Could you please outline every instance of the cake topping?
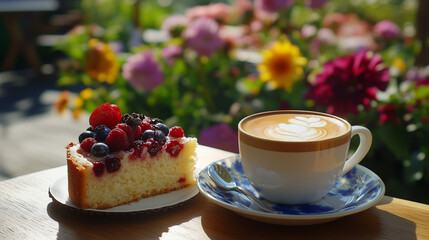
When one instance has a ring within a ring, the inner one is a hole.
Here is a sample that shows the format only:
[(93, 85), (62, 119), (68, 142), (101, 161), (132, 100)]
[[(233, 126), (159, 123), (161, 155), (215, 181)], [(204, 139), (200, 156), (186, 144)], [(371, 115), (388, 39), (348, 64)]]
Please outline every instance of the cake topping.
[(116, 171), (119, 170), (121, 166), (121, 162), (119, 158), (117, 157), (111, 156), (107, 156), (105, 160), (105, 164), (107, 172), (111, 173)]
[(88, 138), (95, 138), (95, 133), (92, 131), (87, 131), (89, 130), (82, 132), (79, 136), (79, 143), (82, 143), (82, 141)]
[(119, 128), (125, 132), (127, 136), (129, 144), (130, 143), (131, 143), (135, 140), (134, 137), (134, 131), (129, 125), (122, 123), (116, 125), (116, 128)]
[(111, 130), (110, 128), (109, 128), (105, 125), (100, 125), (96, 127), (92, 130), (95, 132), (95, 140), (97, 140), (99, 142), (104, 142), (106, 138), (109, 134)]
[(169, 132), (169, 130), (168, 126), (164, 125), (166, 124), (160, 123), (158, 123), (154, 125), (155, 129), (161, 130), (164, 134), (166, 136), (168, 136)]
[(91, 148), (91, 154), (97, 157), (103, 157), (108, 155), (110, 151), (108, 146), (104, 143), (99, 142), (94, 144), (93, 145)]
[(123, 151), (128, 151), (134, 159), (142, 157), (144, 153), (148, 153), (151, 157), (155, 157), (159, 152), (164, 151), (168, 152), (171, 156), (176, 157), (184, 146), (178, 139), (185, 137), (183, 129), (177, 126), (170, 128), (159, 118), (151, 118), (141, 114), (134, 113), (121, 115), (120, 109), (115, 105), (108, 103), (104, 103), (94, 110), (89, 119), (90, 127), (79, 135), (80, 147), (82, 151), (95, 157), (93, 161), (94, 167), (94, 173), (98, 176), (102, 174), (105, 168), (109, 172), (113, 172), (119, 169), (121, 165), (120, 160), (116, 152)]
[(105, 166), (104, 162), (100, 161), (97, 161), (93, 163), (93, 170), (96, 176), (99, 176), (103, 174), (104, 172)]
[(109, 128), (111, 129), (117, 124), (121, 122), (122, 116), (121, 112), (118, 106), (109, 103), (105, 103), (96, 108), (90, 116), (89, 121), (90, 125), (94, 128), (100, 125), (105, 125)]
[(182, 128), (177, 126), (175, 126), (171, 128), (170, 132), (170, 136), (174, 138), (180, 138), (184, 137), (184, 132)]
[(106, 139), (106, 143), (109, 147), (112, 152), (120, 151), (123, 150), (127, 150), (129, 146), (129, 143), (127, 135), (122, 129), (118, 128), (114, 128), (109, 134)]
[(87, 138), (82, 141), (80, 147), (84, 152), (91, 153), (92, 146), (96, 143), (96, 140), (94, 138), (90, 137), (91, 138)]

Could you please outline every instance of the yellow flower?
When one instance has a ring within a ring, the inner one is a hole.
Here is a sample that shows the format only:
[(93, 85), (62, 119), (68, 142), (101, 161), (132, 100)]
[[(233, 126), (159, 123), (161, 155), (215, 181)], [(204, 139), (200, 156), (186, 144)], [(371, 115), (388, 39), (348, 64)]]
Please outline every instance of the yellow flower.
[(401, 58), (395, 57), (392, 64), (395, 68), (397, 68), (400, 73), (403, 73), (406, 69), (406, 65), (405, 63)]
[(68, 104), (70, 101), (71, 97), (71, 93), (68, 91), (63, 91), (58, 95), (57, 99), (54, 104), (54, 109), (60, 114), (62, 114), (67, 108)]
[(263, 59), (258, 68), (261, 78), (264, 82), (268, 82), (272, 84), (273, 88), (283, 88), (288, 91), (291, 90), (294, 83), (303, 73), (303, 66), (307, 63), (307, 59), (302, 56), (298, 47), (294, 45), (288, 41), (284, 41), (280, 42), (276, 42), (271, 48), (264, 51), (263, 54)]
[(86, 68), (90, 76), (100, 82), (106, 82), (110, 84), (114, 83), (118, 75), (119, 71), (119, 65), (115, 54), (112, 50), (109, 45), (104, 43), (97, 39), (91, 39), (89, 42), (89, 50), (86, 57)]
[(83, 90), (82, 90), (79, 95), (82, 99), (83, 100), (88, 100), (92, 97), (93, 93), (93, 90), (91, 88), (87, 88)]
[(84, 100), (79, 96), (77, 97), (76, 97), (74, 102), (73, 117), (74, 119), (78, 119), (81, 115), (82, 111), (82, 108), (84, 104)]

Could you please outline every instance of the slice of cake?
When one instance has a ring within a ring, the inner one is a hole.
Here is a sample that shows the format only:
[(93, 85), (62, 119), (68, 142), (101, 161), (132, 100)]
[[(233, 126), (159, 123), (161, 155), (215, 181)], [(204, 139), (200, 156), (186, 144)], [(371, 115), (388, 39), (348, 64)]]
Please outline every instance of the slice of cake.
[(67, 147), (68, 187), (70, 199), (77, 207), (84, 208), (105, 209), (137, 201), (143, 198), (176, 190), (195, 184), (194, 171), (196, 156), (197, 139), (185, 137), (183, 129), (177, 126), (170, 128), (163, 123), (161, 119), (147, 117), (141, 114), (122, 114), (118, 107), (109, 103), (104, 103), (94, 110), (89, 120), (91, 126), (79, 136), (79, 143), (70, 143)]

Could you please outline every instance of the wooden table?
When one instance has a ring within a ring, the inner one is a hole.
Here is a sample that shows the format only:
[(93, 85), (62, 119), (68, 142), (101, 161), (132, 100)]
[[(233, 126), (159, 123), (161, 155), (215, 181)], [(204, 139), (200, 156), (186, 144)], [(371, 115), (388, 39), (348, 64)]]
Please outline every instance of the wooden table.
[[(307, 226), (290, 226), (272, 225), (250, 220), (210, 202), (200, 194), (181, 205), (176, 207), (149, 213), (116, 216), (110, 215), (92, 215), (72, 210), (52, 201), (48, 194), (48, 188), (53, 181), (66, 173), (66, 168), (63, 166), (42, 171), (0, 182), (0, 239), (158, 239), (307, 239), (429, 239), (429, 205), (404, 200), (385, 196), (377, 205), (365, 211), (323, 224)], [(211, 162), (234, 154), (227, 152), (203, 146), (198, 148), (199, 164), (205, 165)]]

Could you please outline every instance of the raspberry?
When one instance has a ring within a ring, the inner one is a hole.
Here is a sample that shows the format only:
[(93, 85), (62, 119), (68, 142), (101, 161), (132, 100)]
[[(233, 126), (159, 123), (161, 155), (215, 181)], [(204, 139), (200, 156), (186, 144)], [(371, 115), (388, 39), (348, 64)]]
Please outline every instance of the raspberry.
[(92, 137), (84, 139), (80, 145), (80, 148), (85, 152), (90, 153), (91, 151), (92, 146), (96, 143), (96, 140), (93, 138)]
[(140, 139), (142, 132), (142, 128), (139, 126), (137, 126), (136, 129), (135, 128), (133, 132), (134, 138), (136, 140)]
[(129, 144), (128, 139), (128, 138), (125, 132), (119, 128), (114, 128), (109, 134), (106, 139), (105, 142), (109, 147), (111, 152), (119, 151), (128, 149)]
[(184, 137), (184, 132), (182, 128), (178, 126), (175, 126), (171, 128), (170, 131), (169, 135), (174, 138), (180, 138)]
[(99, 176), (104, 173), (105, 165), (104, 163), (100, 161), (97, 161), (93, 163), (93, 170), (96, 176)]
[(151, 124), (148, 122), (144, 121), (139, 125), (141, 129), (142, 134), (143, 133), (147, 130), (153, 130)]
[(95, 109), (90, 116), (89, 120), (90, 126), (95, 127), (101, 125), (105, 125), (109, 128), (112, 129), (116, 124), (120, 123), (122, 116), (121, 112), (118, 106), (108, 103), (104, 103)]
[(121, 162), (119, 158), (114, 156), (107, 156), (105, 160), (105, 164), (107, 172), (111, 173), (116, 171), (120, 169), (121, 165)]
[(117, 123), (116, 128), (119, 128), (125, 132), (127, 136), (129, 144), (130, 142), (131, 144), (134, 140), (134, 133), (133, 129), (128, 125), (123, 123), (122, 124), (118, 124)]
[(166, 150), (171, 156), (176, 157), (177, 157), (179, 153), (183, 147), (184, 146), (177, 141), (172, 141), (168, 143), (166, 147)]

